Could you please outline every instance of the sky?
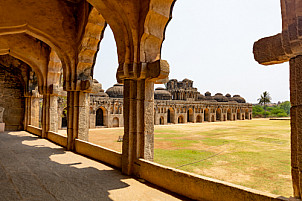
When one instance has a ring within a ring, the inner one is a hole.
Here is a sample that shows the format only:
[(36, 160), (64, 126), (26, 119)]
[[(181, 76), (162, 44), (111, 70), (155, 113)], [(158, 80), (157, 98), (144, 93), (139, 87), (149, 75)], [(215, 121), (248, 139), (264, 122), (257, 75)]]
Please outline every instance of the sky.
[[(170, 79), (177, 79), (180, 81), (186, 78), (190, 79), (194, 81), (194, 85), (203, 95), (206, 91), (210, 91), (214, 95), (217, 93), (229, 94), (234, 95), (239, 94), (251, 103), (256, 103), (261, 94), (267, 90), (272, 98), (272, 102), (284, 101), (289, 100), (289, 63), (267, 66), (259, 65), (254, 59), (253, 54), (253, 43), (261, 38), (271, 36), (281, 32), (282, 28), (280, 1), (274, 0), (213, 0), (209, 1), (203, 0), (177, 0), (173, 10), (173, 17), (168, 25), (162, 49), (162, 59), (167, 60), (170, 65)], [(100, 82), (105, 90), (116, 83), (116, 72), (118, 65), (117, 53), (116, 46), (112, 32), (109, 26), (107, 26), (104, 37), (100, 45), (100, 50), (98, 54), (94, 72), (94, 78)]]

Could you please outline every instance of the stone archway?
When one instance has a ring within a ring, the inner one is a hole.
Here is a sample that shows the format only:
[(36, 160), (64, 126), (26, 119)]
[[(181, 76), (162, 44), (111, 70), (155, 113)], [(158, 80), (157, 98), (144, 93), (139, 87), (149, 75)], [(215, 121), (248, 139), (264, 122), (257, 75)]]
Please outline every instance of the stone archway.
[(192, 107), (191, 109), (190, 107), (187, 111), (187, 122), (194, 122), (193, 117), (194, 119), (194, 115)]
[(241, 120), (240, 109), (237, 109), (237, 120)]
[(102, 107), (100, 107), (96, 112), (96, 126), (105, 126), (107, 125), (106, 122), (107, 113), (106, 115), (106, 109)]
[(119, 127), (119, 118), (115, 117), (113, 118), (113, 122), (112, 126), (115, 127)]
[(217, 108), (216, 113), (216, 121), (221, 121), (222, 119), (222, 112), (220, 108)]
[(231, 110), (230, 107), (227, 111), (227, 120), (229, 120), (230, 122), (231, 118)]
[(175, 123), (175, 110), (173, 108), (169, 108), (167, 112), (167, 122), (170, 123)]
[(208, 121), (210, 121), (210, 117), (209, 110), (207, 107), (204, 111), (204, 121), (210, 122)]
[(162, 115), (159, 120), (160, 121), (160, 125), (164, 125), (164, 117)]
[(249, 116), (250, 118), (249, 111), (247, 108), (245, 111), (245, 119), (250, 119)]
[(201, 115), (198, 115), (196, 118), (196, 122), (201, 123), (202, 122), (202, 118)]
[(184, 119), (182, 115), (178, 117), (178, 123), (182, 124), (183, 122), (184, 124)]

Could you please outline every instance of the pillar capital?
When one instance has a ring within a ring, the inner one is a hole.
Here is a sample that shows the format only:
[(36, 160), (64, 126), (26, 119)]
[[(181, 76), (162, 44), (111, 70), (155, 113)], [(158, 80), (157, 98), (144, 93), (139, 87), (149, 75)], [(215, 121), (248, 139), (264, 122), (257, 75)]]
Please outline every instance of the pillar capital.
[(125, 82), (123, 81), (127, 79), (136, 80), (146, 80), (151, 81), (157, 84), (165, 83), (168, 81), (169, 71), (169, 65), (167, 61), (165, 60), (159, 60), (149, 63), (142, 62), (140, 63), (128, 63), (120, 64), (117, 71), (117, 79), (119, 83)]

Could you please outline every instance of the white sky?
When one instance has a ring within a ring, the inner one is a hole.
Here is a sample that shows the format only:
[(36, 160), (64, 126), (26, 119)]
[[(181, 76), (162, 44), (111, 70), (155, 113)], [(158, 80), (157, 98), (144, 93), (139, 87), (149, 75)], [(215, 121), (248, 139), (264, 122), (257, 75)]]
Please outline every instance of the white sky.
[[(274, 0), (177, 0), (173, 12), (173, 17), (167, 28), (166, 35), (166, 39), (163, 44), (162, 53), (162, 59), (167, 60), (170, 65), (170, 79), (175, 78), (179, 80), (186, 78), (190, 79), (194, 81), (194, 85), (203, 95), (206, 91), (210, 91), (213, 95), (218, 92), (222, 93), (239, 94), (251, 103), (256, 103), (262, 92), (268, 90), (274, 102), (289, 100), (289, 70), (288, 63), (270, 66), (264, 66), (260, 65), (254, 60), (252, 52), (253, 43), (261, 38), (277, 34), (281, 32), (281, 16), (280, 1)], [(98, 54), (94, 77), (102, 84), (105, 90), (116, 83), (117, 58), (115, 41), (109, 26), (108, 26)]]

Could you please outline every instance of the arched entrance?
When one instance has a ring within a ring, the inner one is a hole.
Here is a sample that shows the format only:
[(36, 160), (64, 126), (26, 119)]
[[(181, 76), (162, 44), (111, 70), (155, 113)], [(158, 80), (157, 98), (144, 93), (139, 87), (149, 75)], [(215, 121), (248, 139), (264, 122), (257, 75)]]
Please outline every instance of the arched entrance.
[(96, 111), (96, 126), (105, 126), (105, 117), (106, 115), (105, 110), (106, 112), (105, 108), (101, 107)]
[(179, 116), (178, 119), (178, 123), (184, 123), (184, 119), (183, 116)]
[(206, 108), (204, 111), (204, 121), (205, 121), (209, 122), (210, 120), (209, 111), (210, 110)]
[(173, 108), (169, 108), (167, 112), (168, 113), (167, 116), (167, 122), (170, 123), (176, 123), (174, 122), (175, 116), (175, 112)]
[(191, 109), (188, 109), (187, 114), (187, 122), (193, 122), (194, 114), (193, 113), (193, 109), (189, 108)]
[(245, 111), (245, 119), (249, 119), (249, 110), (247, 108)]
[(199, 114), (196, 118), (196, 122), (201, 123), (202, 121), (202, 119), (200, 115)]
[(113, 118), (113, 122), (112, 126), (115, 127), (119, 127), (119, 118), (115, 117)]
[(241, 117), (240, 114), (240, 109), (237, 109), (237, 120), (238, 120), (242, 119), (239, 117)]
[(64, 128), (68, 127), (67, 126), (67, 108), (64, 108), (62, 114), (62, 123), (61, 127)]
[(160, 125), (164, 125), (164, 117), (162, 115), (160, 118)]
[(227, 120), (231, 120), (231, 110), (230, 107), (227, 111)]
[(219, 107), (216, 111), (216, 121), (221, 121), (222, 120), (221, 115), (221, 110)]

